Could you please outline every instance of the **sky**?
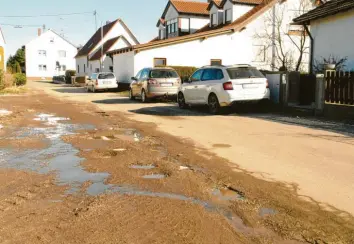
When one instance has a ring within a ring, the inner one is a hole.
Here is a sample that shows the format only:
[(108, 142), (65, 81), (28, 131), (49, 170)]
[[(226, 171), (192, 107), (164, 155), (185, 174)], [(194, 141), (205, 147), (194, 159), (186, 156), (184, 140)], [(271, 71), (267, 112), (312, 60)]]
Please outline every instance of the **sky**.
[[(0, 26), (5, 37), (7, 51), (6, 56), (13, 55), (17, 49), (29, 42), (37, 36), (37, 29), (43, 25), (54, 30), (60, 34), (64, 34), (65, 38), (76, 45), (84, 45), (95, 32), (95, 21), (93, 13), (96, 10), (98, 14), (97, 17), (98, 26), (103, 22), (110, 21), (121, 18), (136, 36), (140, 43), (146, 42), (154, 38), (158, 35), (156, 24), (167, 4), (168, 0), (107, 0), (103, 1), (95, 0), (61, 0), (57, 1), (51, 0), (14, 0), (10, 1), (0, 0)], [(12, 18), (7, 16), (17, 16), (40, 15), (72, 13), (77, 13), (80, 12), (92, 12), (90, 14), (50, 17), (22, 18)], [(34, 27), (15, 28), (3, 24), (26, 25), (34, 25)], [(203, 2), (208, 0), (198, 0)]]

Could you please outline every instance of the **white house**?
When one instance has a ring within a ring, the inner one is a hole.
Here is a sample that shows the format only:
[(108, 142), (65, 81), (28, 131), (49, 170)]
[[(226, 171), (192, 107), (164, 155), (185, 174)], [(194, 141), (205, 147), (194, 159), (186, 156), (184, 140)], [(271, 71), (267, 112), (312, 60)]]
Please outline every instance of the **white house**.
[(71, 43), (62, 36), (58, 34), (52, 30), (48, 30), (42, 34), (40, 30), (38, 32), (38, 36), (26, 45), (26, 73), (27, 79), (31, 80), (46, 79), (52, 79), (53, 76), (64, 75), (66, 70), (75, 70), (75, 56), (77, 52), (76, 46)]
[(6, 49), (5, 45), (6, 45), (5, 39), (2, 31), (0, 27), (0, 70), (2, 70), (6, 71), (6, 62), (5, 58), (6, 56), (5, 57), (6, 52), (5, 54)]
[[(206, 65), (215, 64), (232, 65), (230, 64), (244, 63), (251, 64), (260, 68), (271, 69), (270, 65), (267, 61), (267, 57), (275, 54), (271, 50), (266, 50), (265, 45), (259, 39), (255, 38), (256, 33), (261, 30), (269, 28), (264, 26), (264, 16), (271, 14), (272, 8), (283, 7), (285, 3), (289, 5), (299, 0), (290, 0), (287, 2), (276, 0), (230, 0), (199, 2), (188, 0), (170, 0), (163, 14), (158, 23), (158, 37), (148, 43), (133, 46), (108, 52), (109, 55), (113, 57), (114, 72), (120, 82), (130, 82), (130, 78), (136, 74), (139, 70), (145, 67), (151, 67), (159, 65), (178, 66), (189, 66), (200, 67)], [(207, 24), (197, 30), (189, 28), (188, 34), (182, 30), (185, 26), (186, 18), (189, 17), (189, 27), (195, 15), (206, 21), (205, 12), (209, 13), (208, 14)], [(291, 22), (292, 18), (287, 17), (284, 25), (284, 29)], [(162, 27), (166, 27), (164, 32)]]
[(120, 18), (114, 21), (109, 23), (98, 29), (95, 33), (89, 40), (78, 52), (75, 58), (76, 60), (76, 69), (78, 77), (83, 77), (90, 76), (92, 73), (102, 71), (106, 72), (109, 71), (113, 71), (113, 62), (111, 58), (106, 56), (106, 53), (109, 51), (126, 47), (139, 44), (137, 39), (126, 25)]
[(350, 71), (354, 71), (354, 50), (353, 46), (354, 40), (354, 0), (331, 0), (311, 11), (293, 20), (296, 25), (304, 25), (309, 26), (312, 42), (312, 53), (310, 61), (314, 66), (322, 65), (325, 59), (329, 61), (334, 61), (342, 59), (347, 59), (344, 69)]

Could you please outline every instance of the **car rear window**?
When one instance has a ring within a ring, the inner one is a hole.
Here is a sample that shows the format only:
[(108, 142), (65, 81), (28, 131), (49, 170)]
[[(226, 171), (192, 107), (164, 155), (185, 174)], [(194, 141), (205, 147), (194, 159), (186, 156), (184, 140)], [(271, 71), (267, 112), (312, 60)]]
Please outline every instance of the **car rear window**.
[(106, 73), (104, 74), (99, 74), (98, 80), (99, 79), (114, 79), (115, 77), (113, 73)]
[(240, 67), (236, 68), (228, 68), (227, 71), (230, 77), (230, 79), (236, 79), (253, 78), (264, 78), (264, 75), (258, 70), (254, 68), (246, 67)]
[(176, 71), (172, 70), (164, 69), (154, 69), (156, 70), (151, 70), (150, 74), (150, 78), (179, 78), (179, 76)]

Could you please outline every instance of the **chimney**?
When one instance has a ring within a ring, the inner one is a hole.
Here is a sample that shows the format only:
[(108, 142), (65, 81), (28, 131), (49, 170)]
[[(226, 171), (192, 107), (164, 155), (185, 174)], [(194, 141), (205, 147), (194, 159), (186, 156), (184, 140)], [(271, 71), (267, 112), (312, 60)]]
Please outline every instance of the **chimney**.
[(42, 31), (41, 28), (38, 28), (38, 36), (41, 36)]

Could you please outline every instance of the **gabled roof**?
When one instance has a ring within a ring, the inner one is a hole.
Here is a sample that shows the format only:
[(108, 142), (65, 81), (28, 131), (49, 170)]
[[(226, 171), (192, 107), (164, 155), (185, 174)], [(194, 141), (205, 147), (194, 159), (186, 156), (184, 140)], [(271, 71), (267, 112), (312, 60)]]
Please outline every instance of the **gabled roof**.
[[(128, 46), (132, 46), (131, 45), (127, 39), (123, 36), (120, 36), (113, 38), (105, 42), (103, 46), (103, 54), (106, 54), (116, 42), (120, 39), (122, 39)], [(100, 60), (102, 57), (102, 46), (101, 46), (90, 59), (90, 61), (96, 60)]]
[(328, 16), (334, 15), (339, 13), (348, 11), (354, 9), (354, 0), (331, 0), (308, 12), (294, 19), (293, 22), (296, 24), (302, 25), (306, 24), (308, 25), (313, 20), (324, 18)]
[(28, 45), (34, 41), (40, 38), (46, 34), (46, 33), (50, 32), (54, 34), (69, 44), (76, 48), (78, 47), (72, 43), (63, 36), (59, 34), (53, 30), (52, 29), (48, 29), (47, 31), (43, 33), (39, 36), (35, 36), (37, 37), (33, 39), (28, 43), (25, 45)]
[(201, 2), (189, 0), (170, 0), (167, 5), (165, 9), (161, 18), (164, 19), (167, 12), (171, 5), (172, 5), (179, 14), (193, 15), (204, 16), (208, 17), (209, 15), (209, 11), (207, 10), (209, 3), (205, 2)]
[(209, 12), (212, 7), (213, 6), (215, 5), (218, 9), (222, 9), (222, 5), (220, 4), (222, 4), (222, 0), (211, 0), (208, 6), (207, 10), (208, 10)]
[(159, 24), (165, 25), (165, 19), (161, 18), (160, 18), (157, 23), (156, 27), (159, 27), (161, 25)]
[[(82, 56), (86, 56), (90, 54), (95, 48), (101, 40), (101, 28), (99, 28), (86, 44), (80, 49), (75, 57), (76, 58)], [(135, 36), (133, 34), (121, 19), (117, 19), (117, 20), (103, 26), (103, 37), (105, 37), (114, 26), (119, 22), (128, 33), (131, 37), (137, 43), (139, 43)]]
[[(236, 4), (251, 5), (253, 6), (261, 4), (264, 1), (262, 0), (229, 0), (231, 3)], [(224, 8), (224, 6), (228, 0), (212, 0), (209, 4), (207, 9), (209, 10), (211, 9), (214, 4), (217, 8), (222, 9)]]
[(249, 11), (239, 18), (232, 23), (221, 26), (214, 28), (206, 26), (200, 31), (193, 34), (166, 39), (162, 40), (149, 42), (144, 44), (141, 44), (126, 48), (111, 51), (106, 54), (110, 55), (122, 53), (131, 51), (136, 50), (136, 51), (149, 49), (181, 43), (200, 39), (234, 32), (242, 30), (245, 26), (265, 12), (278, 3), (279, 0), (264, 0), (262, 3), (254, 7)]

